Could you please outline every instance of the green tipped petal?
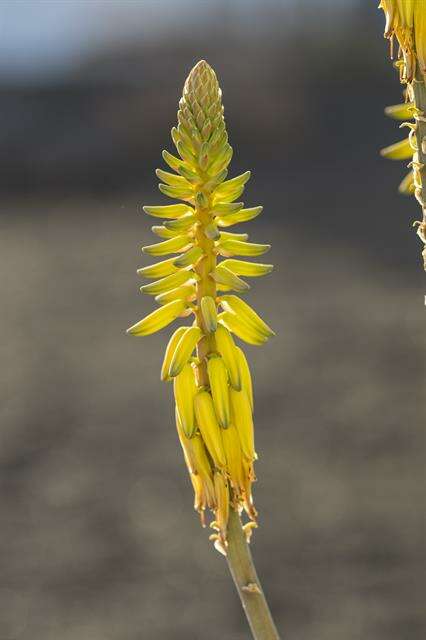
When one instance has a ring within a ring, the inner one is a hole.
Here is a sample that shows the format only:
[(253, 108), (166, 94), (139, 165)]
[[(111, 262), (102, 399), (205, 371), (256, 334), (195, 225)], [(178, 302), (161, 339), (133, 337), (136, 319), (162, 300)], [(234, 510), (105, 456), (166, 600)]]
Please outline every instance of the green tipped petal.
[(228, 269), (221, 264), (220, 264), (211, 275), (216, 282), (227, 286), (236, 291), (244, 291), (250, 288), (250, 286)]
[(186, 329), (181, 336), (175, 348), (170, 364), (168, 374), (169, 377), (174, 377), (178, 375), (189, 360), (202, 334), (201, 328), (194, 326)]
[(152, 232), (159, 237), (166, 239), (168, 239), (176, 237), (180, 233), (175, 231), (167, 229), (165, 226), (161, 225), (155, 225), (151, 227)]
[(236, 240), (240, 241), (245, 242), (248, 240), (249, 236), (247, 233), (234, 233), (222, 231), (220, 233), (220, 238), (222, 241), (229, 240)]
[(220, 299), (220, 304), (224, 310), (233, 313), (242, 321), (253, 328), (257, 332), (263, 334), (267, 338), (276, 334), (245, 301), (234, 295), (223, 295)]
[(381, 156), (393, 160), (405, 160), (411, 158), (413, 154), (413, 150), (410, 145), (408, 137), (401, 141), (384, 148), (380, 152)]
[(174, 260), (174, 264), (178, 267), (184, 267), (194, 265), (203, 254), (202, 248), (195, 246), (188, 250), (180, 256)]
[(210, 296), (203, 296), (200, 304), (204, 325), (208, 333), (216, 332), (217, 327), (217, 310), (216, 301)]
[(164, 218), (178, 218), (186, 213), (193, 212), (193, 209), (187, 205), (181, 204), (173, 204), (175, 205), (157, 206), (144, 206), (143, 208), (144, 212), (151, 216), (155, 217)]
[(403, 120), (401, 121), (408, 120), (413, 118), (414, 104), (410, 102), (399, 104), (387, 106), (384, 111), (387, 116), (397, 120)]
[(218, 226), (223, 227), (227, 227), (249, 221), (257, 217), (262, 212), (263, 208), (262, 206), (246, 209), (242, 209), (234, 213), (229, 214), (224, 217), (220, 217), (216, 218)]
[(181, 300), (177, 300), (166, 305), (156, 310), (128, 329), (127, 333), (137, 336), (145, 336), (151, 334), (160, 330), (169, 324), (174, 320), (181, 315), (185, 308), (185, 302)]
[(273, 268), (273, 264), (265, 264), (255, 263), (234, 259), (227, 259), (221, 262), (221, 266), (226, 268), (231, 271), (238, 276), (253, 277), (258, 277), (266, 275), (272, 272)]
[(164, 293), (185, 283), (194, 278), (194, 273), (186, 268), (184, 268), (170, 275), (143, 286), (140, 289), (142, 293), (153, 295)]
[(188, 235), (184, 234), (185, 235), (180, 235), (160, 243), (143, 247), (142, 250), (145, 253), (155, 256), (159, 256), (166, 255), (172, 253), (177, 253), (190, 247), (192, 243)]
[(220, 238), (220, 233), (217, 226), (214, 222), (212, 222), (206, 226), (204, 232), (205, 234), (209, 239), (216, 240)]
[(234, 203), (227, 203), (217, 202), (214, 207), (211, 213), (216, 216), (225, 217), (232, 213), (235, 213), (239, 211), (244, 207), (244, 203), (240, 202)]
[(244, 242), (236, 240), (231, 240), (225, 239), (224, 241), (220, 241), (218, 244), (219, 253), (224, 256), (232, 256), (237, 255), (255, 257), (263, 254), (269, 251), (271, 245), (267, 244), (259, 244)]
[(404, 178), (399, 185), (398, 189), (399, 193), (403, 194), (404, 195), (410, 195), (414, 194), (415, 189), (414, 182), (414, 176), (412, 171), (410, 171)]
[(178, 270), (174, 263), (175, 258), (170, 258), (163, 261), (159, 262), (155, 264), (144, 267), (137, 270), (137, 274), (145, 278), (161, 278), (170, 275), (174, 273)]
[(249, 344), (257, 346), (264, 344), (266, 342), (267, 338), (264, 333), (257, 330), (251, 325), (247, 324), (239, 318), (236, 314), (227, 311), (218, 315), (218, 322), (228, 329), (229, 331), (233, 333), (242, 340)]
[(169, 230), (178, 231), (185, 231), (189, 229), (196, 221), (196, 216), (194, 212), (191, 212), (184, 215), (177, 219), (165, 222), (164, 223), (164, 227)]
[(179, 287), (174, 288), (169, 290), (164, 293), (155, 296), (155, 301), (159, 304), (164, 305), (175, 300), (181, 300), (188, 301), (195, 297), (196, 293), (195, 284), (186, 284)]
[(186, 200), (192, 202), (194, 196), (194, 192), (192, 188), (188, 187), (172, 186), (160, 183), (158, 186), (160, 191), (165, 195), (173, 199)]
[(188, 190), (192, 193), (191, 186), (185, 178), (181, 176), (167, 172), (161, 169), (157, 169), (156, 172), (157, 177), (170, 186), (175, 186), (179, 188)]

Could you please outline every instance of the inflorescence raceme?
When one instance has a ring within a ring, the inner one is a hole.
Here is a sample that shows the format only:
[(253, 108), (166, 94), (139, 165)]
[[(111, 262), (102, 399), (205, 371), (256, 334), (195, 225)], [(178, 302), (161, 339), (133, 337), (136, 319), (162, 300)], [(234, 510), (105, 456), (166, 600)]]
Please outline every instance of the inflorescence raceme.
[[(426, 0), (381, 0), (379, 7), (384, 10), (386, 21), (384, 36), (389, 39), (392, 58), (394, 38), (398, 44), (397, 59), (394, 64), (398, 70), (400, 81), (404, 86), (405, 103), (386, 107), (385, 112), (389, 117), (402, 121), (401, 128), (405, 127), (409, 129), (408, 137), (381, 150), (382, 156), (395, 160), (410, 160), (408, 167), (410, 171), (399, 185), (400, 193), (415, 196), (422, 209), (423, 219), (414, 223), (420, 240), (426, 245), (426, 195), (424, 193), (426, 182), (425, 170), (426, 150), (426, 28)], [(423, 251), (424, 267), (426, 271), (426, 246)]]
[(246, 302), (232, 292), (243, 293), (250, 287), (241, 277), (258, 277), (271, 273), (273, 266), (245, 260), (264, 254), (271, 245), (248, 243), (248, 234), (228, 232), (229, 227), (253, 219), (261, 213), (262, 207), (246, 208), (238, 201), (250, 176), (248, 171), (232, 179), (227, 179), (232, 153), (226, 130), (220, 89), (214, 70), (203, 59), (191, 71), (185, 83), (178, 113), (178, 125), (170, 132), (179, 156), (163, 151), (163, 159), (174, 173), (158, 169), (156, 173), (161, 181), (159, 188), (163, 194), (183, 202), (166, 206), (145, 206), (144, 211), (149, 215), (167, 220), (151, 229), (163, 241), (143, 248), (145, 253), (158, 257), (179, 254), (140, 269), (139, 274), (154, 281), (141, 287), (141, 291), (154, 296), (159, 308), (128, 329), (129, 334), (145, 336), (163, 328), (179, 317), (193, 319), (192, 324), (177, 328), (168, 341), (161, 372), (161, 380), (173, 381), (177, 431), (195, 494), (195, 509), (199, 512), (204, 527), (206, 508), (214, 513), (212, 540), (219, 551), (226, 554), (228, 509), (245, 510), (250, 520), (244, 527), (249, 540), (257, 515), (253, 502), (251, 487), (255, 477), (253, 465), (256, 458), (254, 443), (252, 382), (249, 367), (243, 351), (235, 344), (232, 334), (251, 345), (262, 345), (273, 335), (273, 331)]

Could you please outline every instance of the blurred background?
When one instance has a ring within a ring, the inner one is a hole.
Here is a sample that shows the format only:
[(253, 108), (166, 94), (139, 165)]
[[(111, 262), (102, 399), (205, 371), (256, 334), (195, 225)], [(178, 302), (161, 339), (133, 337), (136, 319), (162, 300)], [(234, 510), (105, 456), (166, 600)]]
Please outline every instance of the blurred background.
[(250, 167), (254, 173), (244, 196), (247, 205), (264, 204), (264, 214), (246, 227), (255, 241), (272, 241), (273, 275), (254, 283), (248, 298), (278, 333), (264, 349), (248, 348), (255, 378), (258, 463), (255, 495), (261, 522), (251, 547), (276, 619), (285, 638), (325, 640), (421, 640), (426, 636), (425, 527), (425, 278), (421, 263), (421, 246), (410, 225), (420, 214), (415, 203), (396, 194), (406, 167), (380, 159), (378, 149), (403, 137), (395, 122), (383, 118), (384, 105), (400, 102), (401, 91), (382, 36), (384, 21), (373, 0), (321, 0), (303, 4), (294, 0), (2, 0), (0, 7), (0, 165), (1, 311), (0, 550), (0, 640), (246, 639), (250, 636), (223, 558), (213, 550), (192, 509), (192, 493), (175, 432), (171, 389), (158, 380), (168, 330), (146, 339), (128, 338), (124, 330), (152, 309), (151, 300), (139, 296), (136, 269), (147, 262), (139, 247), (150, 242), (150, 220), (137, 213), (137, 205), (166, 203), (157, 190), (154, 168), (162, 166), (161, 149), (173, 150), (169, 135), (185, 78), (193, 64), (203, 57), (215, 68), (222, 85), (235, 174)]

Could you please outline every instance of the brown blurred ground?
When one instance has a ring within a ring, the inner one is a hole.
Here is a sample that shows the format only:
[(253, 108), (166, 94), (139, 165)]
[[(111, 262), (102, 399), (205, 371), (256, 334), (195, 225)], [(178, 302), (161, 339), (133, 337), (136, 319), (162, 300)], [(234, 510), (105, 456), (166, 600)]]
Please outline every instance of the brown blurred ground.
[[(0, 532), (0, 640), (244, 640), (249, 634), (223, 559), (213, 550), (192, 509), (192, 495), (174, 429), (171, 389), (158, 381), (167, 332), (141, 340), (125, 336), (125, 329), (153, 308), (150, 300), (139, 295), (136, 268), (146, 263), (139, 246), (151, 241), (150, 221), (136, 213), (136, 203), (161, 203), (153, 171), (168, 140), (184, 78), (193, 63), (203, 56), (216, 68), (222, 84), (231, 143), (236, 148), (233, 171), (254, 169), (245, 199), (247, 205), (265, 204), (263, 216), (246, 226), (254, 241), (272, 241), (273, 275), (254, 283), (248, 298), (278, 332), (264, 349), (248, 348), (255, 375), (258, 482), (255, 495), (262, 525), (253, 538), (253, 551), (283, 637), (304, 640), (423, 640), (426, 632), (425, 535), (425, 280), (420, 261), (420, 245), (410, 227), (418, 212), (415, 202), (397, 196), (396, 187), (406, 168), (380, 160), (377, 149), (402, 137), (395, 123), (383, 118), (383, 105), (400, 101), (400, 91), (382, 40), (383, 19), (374, 3), (325, 1), (305, 8), (276, 0), (247, 3), (238, 13), (233, 3), (212, 0), (190, 13), (186, 3), (182, 22), (148, 37), (125, 39), (83, 55), (59, 76), (23, 79), (0, 76), (0, 268), (1, 329)], [(35, 13), (21, 12), (22, 20), (40, 22), (44, 5), (55, 8), (55, 3), (38, 3)], [(120, 32), (119, 11), (111, 32)]]
[[(135, 268), (140, 264), (139, 243), (148, 240), (147, 221), (136, 216), (135, 203), (144, 194), (128, 195), (117, 201), (32, 202), (34, 216), (28, 217), (28, 203), (10, 202), (2, 226), (2, 388), (5, 392), (0, 449), (2, 489), (2, 573), (1, 638), (84, 640), (154, 638), (248, 638), (248, 633), (222, 557), (213, 551), (191, 508), (192, 496), (173, 427), (170, 388), (159, 383), (159, 369), (167, 332), (143, 340), (128, 338), (123, 330), (151, 308), (148, 298), (138, 298)], [(254, 538), (253, 550), (276, 616), (287, 637), (354, 640), (363, 637), (391, 640), (422, 638), (425, 630), (424, 535), (424, 308), (412, 276), (382, 270), (377, 259), (360, 259), (356, 252), (322, 243), (293, 231), (285, 221), (272, 223), (265, 213), (264, 222), (249, 225), (259, 240), (273, 240), (274, 275), (255, 285), (249, 297), (277, 330), (277, 337), (264, 349), (249, 348), (255, 374), (259, 481), (255, 491), (262, 523)]]

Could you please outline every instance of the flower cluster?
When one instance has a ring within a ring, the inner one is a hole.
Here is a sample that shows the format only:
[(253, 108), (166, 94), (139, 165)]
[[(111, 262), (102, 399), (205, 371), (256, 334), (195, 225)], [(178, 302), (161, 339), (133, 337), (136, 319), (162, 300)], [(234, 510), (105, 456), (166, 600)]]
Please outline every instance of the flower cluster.
[(398, 44), (398, 56), (401, 80), (407, 82), (412, 82), (416, 73), (416, 59), (418, 59), (421, 73), (426, 76), (426, 5), (425, 0), (381, 0), (379, 7), (383, 9), (386, 21), (384, 34), (391, 42), (391, 51), (394, 37), (396, 37)]
[(195, 509), (200, 513), (203, 526), (205, 510), (209, 509), (215, 514), (211, 526), (217, 531), (211, 536), (218, 551), (226, 553), (229, 509), (245, 510), (250, 520), (245, 526), (248, 539), (257, 520), (250, 487), (255, 479), (253, 466), (256, 456), (254, 443), (252, 382), (249, 367), (242, 349), (235, 344), (233, 336), (253, 345), (263, 345), (274, 333), (249, 305), (233, 292), (243, 293), (250, 287), (241, 277), (257, 277), (271, 273), (272, 265), (237, 259), (259, 256), (269, 250), (270, 245), (249, 243), (247, 234), (227, 231), (232, 226), (253, 219), (261, 213), (262, 207), (246, 208), (238, 201), (251, 172), (227, 180), (228, 168), (233, 152), (228, 142), (220, 88), (214, 70), (204, 61), (199, 61), (187, 78), (179, 105), (178, 126), (173, 128), (171, 134), (178, 156), (163, 150), (163, 159), (174, 173), (157, 169), (162, 194), (182, 202), (165, 206), (145, 206), (144, 211), (149, 215), (163, 219), (163, 223), (151, 229), (163, 241), (143, 248), (143, 252), (153, 256), (174, 255), (137, 271), (140, 275), (153, 281), (141, 287), (141, 292), (155, 296), (158, 308), (127, 331), (136, 336), (145, 336), (163, 328), (179, 317), (189, 318), (191, 323), (176, 329), (168, 341), (161, 372), (162, 381), (173, 381), (178, 434), (195, 494)]
[(399, 189), (400, 193), (415, 196), (422, 209), (423, 219), (415, 222), (413, 226), (417, 226), (417, 234), (425, 246), (423, 251), (424, 267), (426, 271), (426, 197), (424, 193), (426, 186), (425, 164), (426, 160), (426, 0), (381, 0), (379, 7), (383, 9), (386, 20), (384, 36), (391, 41), (391, 53), (393, 57), (393, 41), (395, 36), (398, 43), (398, 55), (395, 65), (399, 70), (400, 80), (404, 87), (405, 103), (387, 107), (384, 112), (392, 118), (404, 121), (400, 126), (409, 128), (408, 138), (382, 149), (381, 154), (387, 158), (397, 160), (410, 160), (409, 167), (410, 171), (400, 184)]

